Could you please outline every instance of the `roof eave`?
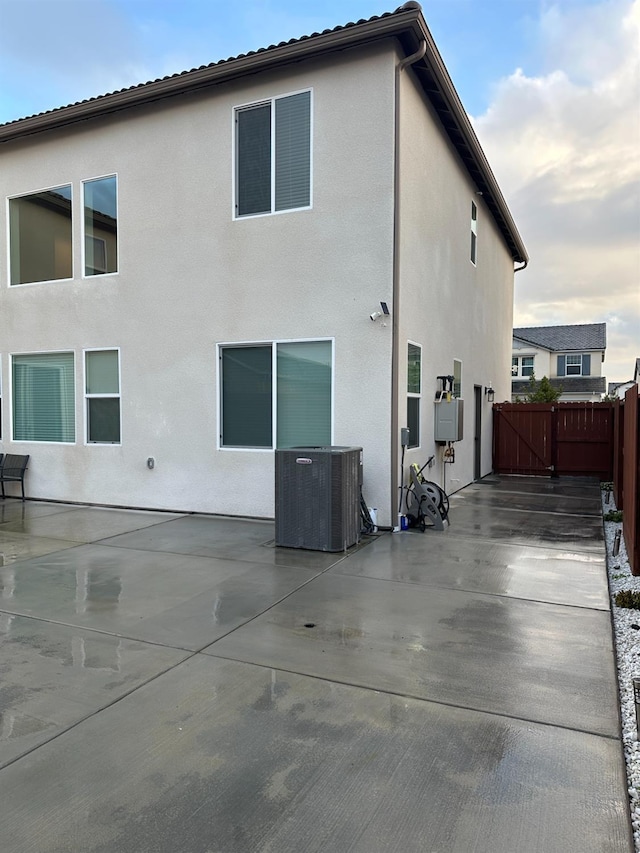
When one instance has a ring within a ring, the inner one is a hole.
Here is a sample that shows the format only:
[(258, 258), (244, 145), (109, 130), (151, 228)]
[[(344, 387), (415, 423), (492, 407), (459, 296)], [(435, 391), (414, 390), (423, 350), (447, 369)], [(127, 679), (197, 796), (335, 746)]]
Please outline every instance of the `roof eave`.
[(26, 118), (0, 126), (0, 143), (58, 128), (202, 89), (274, 67), (278, 67), (319, 55), (374, 42), (384, 38), (397, 37), (408, 56), (425, 39), (427, 46), (426, 56), (415, 66), (420, 81), (440, 118), (443, 126), (501, 231), (514, 262), (528, 264), (528, 254), (508, 207), (420, 10), (411, 8), (377, 18), (289, 42), (215, 64)]

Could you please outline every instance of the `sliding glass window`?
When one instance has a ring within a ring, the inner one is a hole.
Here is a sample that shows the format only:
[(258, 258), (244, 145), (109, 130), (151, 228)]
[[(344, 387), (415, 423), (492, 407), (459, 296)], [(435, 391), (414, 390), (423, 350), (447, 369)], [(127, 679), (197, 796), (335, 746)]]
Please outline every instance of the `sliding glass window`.
[(221, 387), (221, 430), (220, 441), (222, 447), (262, 448), (327, 445), (331, 443), (332, 401), (332, 341), (305, 341), (243, 346), (223, 346), (220, 351)]
[(236, 188), (235, 213), (239, 217), (310, 207), (311, 201), (311, 92), (306, 91), (239, 108), (236, 112)]

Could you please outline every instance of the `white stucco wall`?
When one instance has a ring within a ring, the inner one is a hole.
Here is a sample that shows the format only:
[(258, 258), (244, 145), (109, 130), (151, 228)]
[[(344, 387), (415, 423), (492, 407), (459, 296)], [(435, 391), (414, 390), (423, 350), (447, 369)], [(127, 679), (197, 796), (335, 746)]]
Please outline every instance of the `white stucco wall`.
[[(495, 389), (495, 401), (510, 399), (510, 359), (513, 319), (513, 261), (487, 209), (450, 143), (445, 138), (437, 120), (416, 85), (411, 70), (401, 76), (401, 269), (399, 412), (402, 423), (406, 409), (406, 341), (422, 344), (423, 391), (421, 413), (421, 447), (406, 453), (405, 465), (415, 461), (422, 465), (433, 453), (437, 463), (429, 470), (429, 478), (445, 485), (447, 491), (455, 491), (474, 480), (474, 386), (481, 386), (481, 477), (492, 471), (492, 409), (483, 391), (489, 384)], [(454, 358), (462, 361), (462, 397), (464, 401), (464, 439), (455, 444), (455, 464), (443, 464), (443, 448), (434, 442), (434, 397), (439, 386), (436, 377), (453, 373)], [(478, 211), (476, 266), (470, 260), (471, 206), (474, 201)]]
[[(32, 454), (26, 492), (33, 497), (117, 505), (271, 517), (273, 513), (273, 452), (217, 450), (216, 345), (220, 343), (330, 337), (335, 343), (333, 443), (364, 446), (365, 494), (370, 505), (388, 506), (389, 485), (391, 328), (368, 318), (383, 299), (391, 305), (393, 217), (393, 54), (389, 45), (353, 54), (333, 55), (330, 63), (318, 61), (216, 87), (210, 93), (173, 100), (7, 144), (0, 149), (0, 194), (4, 198), (72, 182), (75, 206), (73, 280), (9, 287), (6, 258), (6, 205), (1, 209), (0, 330), (4, 398), (1, 451)], [(234, 106), (310, 87), (313, 91), (313, 209), (232, 221), (232, 134)], [(10, 353), (73, 350), (76, 356), (76, 444), (11, 442)], [(81, 180), (117, 173), (119, 200), (119, 274), (95, 279), (81, 279), (80, 216)], [(121, 359), (122, 446), (85, 446), (82, 349), (119, 347)], [(156, 458), (153, 471), (145, 465), (149, 456)]]

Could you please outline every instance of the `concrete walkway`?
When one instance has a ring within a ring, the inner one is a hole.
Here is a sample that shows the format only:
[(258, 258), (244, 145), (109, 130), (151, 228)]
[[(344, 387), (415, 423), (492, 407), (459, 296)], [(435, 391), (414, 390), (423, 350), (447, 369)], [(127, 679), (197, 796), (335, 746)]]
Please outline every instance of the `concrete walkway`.
[(272, 523), (89, 508), (6, 499), (0, 512), (0, 852), (13, 853), (387, 853), (628, 853), (631, 849), (598, 484), (507, 477), (470, 486), (451, 499), (451, 527), (445, 532), (383, 534), (345, 556), (274, 548)]

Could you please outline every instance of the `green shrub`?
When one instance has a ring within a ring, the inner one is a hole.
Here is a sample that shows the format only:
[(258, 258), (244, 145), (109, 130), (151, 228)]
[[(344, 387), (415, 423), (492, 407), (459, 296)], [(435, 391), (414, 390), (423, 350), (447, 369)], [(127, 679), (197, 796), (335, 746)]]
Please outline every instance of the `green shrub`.
[(619, 510), (610, 510), (603, 515), (603, 520), (606, 522), (623, 522), (623, 511)]
[(614, 599), (615, 603), (618, 607), (632, 609), (640, 609), (640, 591), (622, 590), (616, 594)]

